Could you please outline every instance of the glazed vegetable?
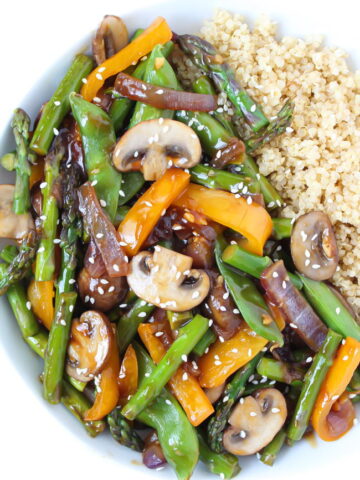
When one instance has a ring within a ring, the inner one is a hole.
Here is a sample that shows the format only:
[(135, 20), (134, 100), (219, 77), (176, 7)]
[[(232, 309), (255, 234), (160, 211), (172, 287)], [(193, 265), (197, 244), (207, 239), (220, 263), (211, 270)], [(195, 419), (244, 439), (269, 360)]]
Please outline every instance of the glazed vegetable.
[[(192, 425), (197, 426), (200, 424), (213, 413), (214, 409), (194, 376), (186, 372), (184, 367), (180, 366), (169, 381), (169, 385), (173, 393), (183, 408), (188, 418)], [(156, 336), (159, 332), (157, 324), (141, 324), (138, 329), (139, 336), (146, 347), (153, 361), (158, 364), (162, 359), (166, 353), (166, 349), (161, 340), (162, 336)], [(164, 333), (164, 326), (160, 325), (160, 333)]]
[(86, 226), (89, 230), (94, 241), (100, 253), (106, 268), (107, 273), (111, 278), (125, 276), (128, 272), (128, 259), (124, 253), (119, 241), (115, 228), (107, 216), (102, 210), (93, 186), (88, 181), (80, 187), (78, 192), (79, 198), (79, 210), (83, 217)]
[(167, 463), (165, 458), (155, 430), (153, 430), (145, 439), (145, 444), (142, 453), (143, 464), (148, 468), (153, 469), (161, 469)]
[(110, 118), (101, 108), (86, 101), (75, 93), (70, 95), (70, 102), (71, 108), (81, 134), (83, 149), (84, 147), (86, 169), (89, 181), (94, 188), (102, 206), (108, 214), (111, 221), (115, 218), (121, 184), (121, 174), (114, 169), (111, 163), (111, 154), (116, 141), (115, 134)]
[(176, 38), (183, 51), (192, 59), (194, 63), (209, 75), (210, 75), (216, 86), (219, 91), (224, 91), (233, 105), (236, 114), (243, 116), (253, 131), (257, 132), (262, 128), (267, 126), (269, 122), (262, 111), (260, 107), (237, 82), (233, 73), (228, 64), (224, 63), (221, 57), (210, 43), (194, 35), (181, 35)]
[(280, 361), (273, 358), (263, 357), (259, 362), (257, 366), (257, 373), (263, 377), (267, 377), (268, 379), (296, 386), (301, 385), (305, 373), (303, 369), (294, 365)]
[(223, 444), (225, 449), (231, 453), (238, 455), (249, 455), (257, 452), (270, 443), (283, 426), (287, 416), (287, 407), (285, 399), (279, 390), (271, 388), (257, 390), (254, 396), (248, 396), (242, 399), (234, 409), (229, 419), (230, 427), (227, 428), (223, 436)]
[[(126, 132), (121, 138), (117, 144), (113, 154), (113, 162), (115, 166), (119, 171), (124, 172), (131, 170), (141, 170), (145, 180), (156, 180), (160, 178), (169, 167), (174, 166), (180, 168), (189, 168), (199, 163), (201, 156), (201, 146), (199, 140), (190, 128), (179, 122), (169, 119), (155, 119), (141, 122)], [(152, 139), (150, 143), (148, 139)]]
[(130, 266), (131, 270), (127, 277), (130, 288), (134, 291), (136, 295), (147, 302), (162, 308), (166, 308), (173, 311), (179, 312), (188, 311), (200, 304), (208, 294), (210, 286), (210, 280), (207, 274), (201, 270), (191, 269), (192, 263), (192, 258), (181, 254), (160, 246), (156, 246), (153, 253), (146, 251), (141, 252), (132, 259)]
[(352, 404), (347, 395), (343, 395), (346, 388), (360, 362), (360, 342), (348, 336), (340, 347), (332, 365), (327, 373), (326, 377), (322, 384), (314, 406), (311, 419), (313, 427), (322, 440), (328, 441), (332, 441), (336, 440), (342, 436), (353, 426), (356, 413)]
[(181, 329), (179, 335), (166, 353), (150, 376), (143, 381), (135, 394), (125, 406), (122, 411), (123, 415), (131, 421), (155, 398), (170, 379), (182, 362), (182, 356), (189, 354), (198, 341), (206, 331), (208, 327), (208, 321), (200, 315), (196, 315), (193, 320)]
[(116, 79), (114, 86), (115, 90), (123, 96), (132, 100), (140, 101), (144, 103), (160, 109), (199, 111), (209, 112), (217, 108), (217, 96), (180, 91), (164, 87), (160, 89), (155, 85), (142, 81), (124, 73), (119, 73)]
[(121, 18), (113, 15), (105, 15), (97, 31), (92, 43), (93, 55), (98, 65), (102, 64), (108, 58), (114, 55), (128, 43), (128, 33), (126, 25)]
[[(119, 192), (120, 196), (119, 198), (118, 205), (120, 207), (127, 203), (140, 191), (144, 184), (144, 179), (143, 175), (139, 172), (133, 171), (128, 172), (122, 172), (122, 179), (121, 188)], [(117, 213), (118, 215), (119, 209), (118, 207)]]
[(15, 111), (11, 124), (13, 131), (16, 144), (16, 151), (14, 167), (16, 172), (16, 180), (13, 201), (13, 210), (16, 215), (28, 213), (30, 206), (30, 191), (29, 178), (31, 171), (29, 162), (34, 160), (29, 152), (29, 139), (30, 119), (24, 110), (18, 108)]
[(273, 232), (272, 236), (277, 240), (280, 240), (286, 238), (290, 238), (291, 236), (293, 226), (293, 222), (291, 218), (286, 218), (280, 217), (278, 218), (274, 218), (272, 219), (273, 223)]
[(153, 183), (150, 187), (137, 201), (130, 210), (120, 225), (118, 231), (124, 244), (124, 249), (128, 255), (135, 255), (140, 249), (142, 245), (162, 215), (180, 193), (185, 189), (189, 182), (190, 174), (178, 169), (168, 169), (160, 179)]
[(74, 58), (73, 62), (68, 70), (51, 98), (44, 107), (39, 121), (37, 125), (30, 144), (31, 149), (39, 155), (46, 155), (54, 138), (57, 134), (60, 126), (64, 118), (70, 109), (69, 95), (73, 92), (78, 92), (82, 84), (82, 79), (87, 76), (93, 67), (93, 63), (92, 59), (80, 53)]
[(120, 444), (139, 452), (143, 450), (144, 443), (142, 439), (134, 429), (131, 424), (121, 413), (121, 407), (116, 407), (107, 417), (107, 422), (109, 426), (112, 437)]
[[(138, 416), (138, 420), (155, 429), (166, 460), (174, 469), (179, 480), (185, 480), (189, 479), (197, 463), (199, 456), (199, 446), (197, 436), (194, 428), (188, 420), (184, 412), (171, 394), (166, 389), (162, 389), (152, 403), (145, 408)], [(145, 382), (146, 384), (149, 378), (153, 375), (157, 368), (140, 345), (134, 344), (139, 366), (140, 390)]]
[(262, 254), (264, 244), (271, 232), (272, 227), (270, 216), (263, 207), (256, 203), (247, 201), (243, 198), (237, 198), (229, 192), (218, 190), (211, 190), (195, 184), (190, 184), (183, 194), (176, 199), (172, 204), (178, 207), (194, 210), (206, 216), (212, 220), (234, 230), (243, 235), (246, 239), (243, 243), (244, 248), (254, 253)]
[(193, 353), (198, 356), (201, 357), (212, 344), (216, 341), (217, 337), (215, 333), (210, 329), (208, 329), (206, 333), (204, 335), (195, 346), (193, 349)]
[(200, 452), (200, 459), (208, 468), (210, 472), (220, 476), (225, 479), (230, 479), (236, 476), (241, 470), (237, 457), (231, 454), (227, 453), (217, 453), (211, 450), (208, 446), (204, 438), (202, 433), (198, 429), (198, 436)]
[(314, 211), (299, 217), (296, 221), (293, 228), (291, 236), (291, 255), (297, 269), (311, 279), (320, 281), (331, 278), (335, 272), (338, 264), (338, 250), (335, 235), (329, 218), (325, 213), (318, 211)]
[(62, 394), (61, 391), (67, 345), (72, 319), (72, 314), (75, 304), (77, 296), (76, 292), (68, 292), (66, 293), (61, 293), (59, 297), (56, 312), (52, 323), (49, 337), (45, 356), (43, 386), (44, 384), (44, 398), (51, 403), (59, 403)]
[(134, 62), (136, 62), (142, 57), (147, 54), (159, 43), (163, 44), (170, 40), (172, 36), (170, 28), (162, 17), (158, 17), (145, 31), (130, 43), (110, 58), (101, 64), (95, 69), (88, 76), (81, 90), (81, 94), (85, 100), (92, 101), (104, 83), (106, 79), (124, 70)]
[(290, 444), (301, 439), (305, 432), (323, 381), (333, 361), (337, 349), (341, 341), (341, 336), (331, 330), (329, 330), (325, 340), (322, 345), (320, 350), (315, 356), (311, 365), (305, 376), (302, 389), (293, 414), (287, 429), (287, 436)]
[(323, 323), (290, 280), (284, 265), (283, 261), (277, 261), (264, 270), (261, 276), (261, 284), (271, 301), (281, 309), (285, 313), (287, 321), (290, 325), (308, 346), (314, 351), (319, 351), (326, 337), (327, 329)]
[(302, 275), (303, 289), (306, 297), (309, 302), (321, 317), (328, 327), (339, 333), (345, 337), (352, 337), (359, 341), (360, 341), (360, 327), (355, 318), (329, 286), (325, 283), (312, 280)]
[(15, 187), (11, 185), (2, 184), (4, 185), (0, 185), (0, 238), (6, 238), (20, 240), (30, 232), (30, 230), (34, 229), (34, 223), (29, 212), (19, 215), (13, 212), (13, 200), (15, 192)]
[(210, 420), (207, 426), (207, 436), (209, 443), (209, 445), (214, 452), (221, 453), (224, 448), (222, 442), (223, 432), (226, 426), (233, 407), (236, 401), (241, 397), (244, 392), (246, 384), (253, 373), (263, 353), (259, 353), (237, 371), (226, 386), (220, 399), (217, 403), (215, 409), (215, 415)]
[(55, 295), (54, 288), (54, 280), (39, 282), (34, 279), (30, 283), (27, 292), (31, 308), (36, 316), (49, 331), (54, 317), (54, 304), (53, 300)]
[(270, 443), (266, 446), (264, 448), (260, 453), (260, 461), (269, 466), (273, 466), (273, 465), (278, 454), (285, 442), (286, 438), (286, 433), (284, 429), (281, 429), (276, 435)]
[(215, 249), (215, 253), (217, 265), (231, 294), (233, 299), (244, 319), (252, 330), (265, 339), (275, 342), (279, 345), (283, 345), (283, 338), (281, 333), (273, 319), (267, 306), (263, 298), (252, 281), (246, 276), (240, 273), (236, 273), (226, 266), (222, 259), (222, 253), (226, 244), (221, 236), (218, 236)]
[(123, 358), (121, 363), (119, 375), (118, 379), (119, 397), (118, 404), (123, 406), (128, 400), (136, 391), (138, 386), (138, 367), (136, 353), (131, 343), (126, 350)]
[(120, 317), (117, 324), (116, 334), (117, 338), (117, 344), (119, 349), (119, 353), (123, 354), (126, 349), (136, 335), (138, 327), (141, 323), (146, 321), (153, 311), (155, 307), (138, 298), (128, 312)]

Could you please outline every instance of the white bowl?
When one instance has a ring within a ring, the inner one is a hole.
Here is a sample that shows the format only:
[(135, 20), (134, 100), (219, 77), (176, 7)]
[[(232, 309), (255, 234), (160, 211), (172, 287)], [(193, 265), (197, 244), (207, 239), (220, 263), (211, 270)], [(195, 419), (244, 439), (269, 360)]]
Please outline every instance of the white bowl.
[[(274, 0), (268, 3), (256, 0), (250, 2), (198, 0), (166, 1), (134, 1), (124, 6), (123, 2), (102, 0), (99, 4), (89, 6), (90, 2), (66, 2), (59, 3), (34, 1), (21, 5), (21, 18), (17, 18), (19, 3), (13, 3), (2, 9), (2, 28), (0, 32), (3, 64), (1, 86), (0, 154), (4, 153), (13, 147), (9, 124), (12, 110), (19, 105), (30, 113), (33, 119), (42, 102), (49, 98), (74, 54), (89, 44), (90, 36), (104, 14), (113, 13), (124, 17), (130, 30), (147, 25), (157, 14), (166, 17), (173, 30), (182, 33), (197, 32), (203, 20), (211, 16), (214, 8), (220, 6), (245, 15), (251, 23), (260, 13), (265, 13), (278, 22), (280, 33), (303, 37), (309, 34), (325, 34), (327, 43), (345, 48), (351, 55), (350, 65), (360, 67), (359, 37), (359, 4), (349, 0), (344, 0), (340, 3), (305, 1), (297, 3), (286, 0)], [(1, 455), (0, 470), (2, 478), (16, 478), (31, 471), (36, 479), (53, 479), (68, 475), (73, 479), (83, 476), (92, 480), (107, 476), (144, 479), (176, 478), (169, 468), (157, 473), (142, 467), (140, 455), (120, 446), (105, 434), (93, 439), (88, 438), (80, 424), (61, 406), (50, 406), (43, 400), (37, 376), (41, 371), (42, 363), (21, 340), (20, 333), (5, 298), (0, 298), (1, 333), (0, 338), (0, 361), (3, 373), (0, 400), (1, 424), (1, 437), (6, 439), (6, 455)], [(276, 479), (317, 478), (320, 474), (329, 479), (334, 479), (347, 472), (358, 472), (358, 448), (360, 437), (359, 428), (353, 428), (350, 433), (337, 442), (325, 443), (318, 440), (316, 449), (305, 440), (290, 448), (284, 448), (273, 468), (266, 467), (254, 458), (239, 458), (247, 479), (261, 478)], [(212, 478), (201, 463), (193, 477), (197, 479)], [(1, 184), (10, 177), (1, 169)], [(2, 475), (8, 471), (12, 472), (10, 476)]]

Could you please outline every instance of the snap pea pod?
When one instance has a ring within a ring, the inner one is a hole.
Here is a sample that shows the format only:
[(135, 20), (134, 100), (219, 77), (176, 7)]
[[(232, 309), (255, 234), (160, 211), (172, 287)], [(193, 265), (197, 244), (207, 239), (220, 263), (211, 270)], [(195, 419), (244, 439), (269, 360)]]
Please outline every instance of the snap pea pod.
[(123, 205), (125, 206), (120, 206), (118, 207), (114, 221), (113, 221), (115, 228), (118, 228), (122, 220), (123, 220), (130, 209), (130, 207)]
[(337, 349), (342, 339), (341, 335), (329, 329), (325, 340), (319, 352), (315, 355), (312, 363), (304, 378), (303, 385), (294, 412), (287, 429), (288, 444), (292, 444), (302, 438), (306, 430), (314, 405), (324, 379), (333, 361)]
[(121, 316), (117, 324), (117, 328), (116, 332), (117, 338), (117, 342), (120, 354), (123, 354), (126, 349), (136, 335), (138, 326), (143, 322), (150, 316), (153, 311), (155, 307), (141, 299), (137, 299), (134, 304), (131, 308), (125, 315)]
[(152, 400), (158, 396), (162, 389), (170, 379), (183, 361), (182, 357), (189, 354), (208, 328), (208, 320), (200, 315), (196, 315), (190, 322), (179, 330), (179, 335), (171, 345), (164, 356), (153, 371), (150, 376), (143, 381), (136, 392), (122, 410), (122, 414), (130, 420), (134, 420), (139, 414)]
[(293, 225), (293, 220), (289, 218), (282, 218), (278, 217), (280, 218), (274, 218), (272, 219), (273, 223), (273, 232), (272, 236), (277, 240), (280, 240), (286, 238), (290, 238), (291, 236), (292, 229)]
[(120, 195), (118, 205), (122, 206), (126, 204), (140, 191), (143, 186), (145, 182), (144, 178), (141, 172), (135, 171), (131, 171), (122, 173), (122, 181), (120, 191), (119, 190)]
[[(188, 480), (190, 477), (197, 463), (199, 456), (199, 444), (196, 432), (194, 428), (190, 423), (185, 413), (176, 400), (164, 387), (152, 402), (144, 408), (138, 416), (138, 420), (155, 429), (166, 460), (174, 469), (179, 480)], [(144, 349), (138, 344), (135, 341), (133, 345), (136, 352), (139, 370), (139, 389), (152, 376), (156, 367)]]
[[(160, 87), (164, 87), (178, 89), (178, 81), (174, 72), (168, 61), (166, 59), (164, 53), (164, 47), (161, 45), (156, 45), (153, 49), (147, 61), (146, 69), (143, 78), (144, 81)], [(130, 128), (145, 120), (151, 120), (161, 118), (173, 118), (174, 112), (170, 110), (162, 110), (140, 102), (137, 102), (132, 116), (129, 125)], [(158, 67), (160, 59), (164, 63), (159, 67)]]
[(111, 161), (113, 148), (116, 141), (114, 129), (111, 121), (108, 115), (98, 106), (86, 101), (80, 96), (74, 93), (70, 95), (70, 103), (73, 114), (80, 130), (85, 156), (85, 164), (89, 180), (94, 187), (98, 198), (102, 206), (108, 214), (111, 220), (115, 218), (119, 197), (119, 192), (121, 185), (122, 175), (112, 165)]
[(259, 193), (260, 190), (258, 181), (250, 178), (246, 176), (232, 173), (200, 164), (190, 169), (191, 179), (192, 182), (202, 185), (208, 188), (217, 189), (221, 189), (235, 193), (241, 193), (245, 186), (246, 192), (255, 193)]
[(217, 453), (211, 450), (207, 444), (201, 431), (197, 428), (197, 433), (198, 437), (200, 452), (200, 460), (207, 466), (211, 473), (218, 475), (223, 479), (230, 479), (237, 475), (241, 470), (238, 460), (236, 456), (229, 453)]
[(303, 276), (298, 276), (301, 278), (303, 285), (303, 290), (308, 301), (326, 324), (327, 326), (345, 337), (352, 337), (359, 341), (360, 341), (360, 326), (348, 310), (339, 299), (324, 282), (315, 281)]
[(78, 92), (82, 84), (82, 79), (87, 77), (93, 67), (93, 59), (82, 54), (78, 54), (74, 59), (70, 67), (51, 98), (45, 105), (31, 141), (30, 148), (40, 155), (46, 155), (53, 139), (64, 118), (70, 110), (69, 95), (73, 92)]
[(64, 374), (65, 360), (66, 354), (72, 319), (72, 314), (77, 297), (77, 292), (68, 292), (66, 293), (61, 293), (58, 299), (58, 304), (51, 327), (45, 357), (43, 386), (44, 384), (44, 396), (47, 401), (54, 404), (58, 403), (61, 399), (62, 378)]
[(286, 433), (284, 429), (281, 429), (276, 435), (272, 441), (260, 452), (260, 456), (259, 458), (261, 462), (269, 466), (273, 466), (274, 463), (279, 452), (283, 446), (285, 442), (286, 438)]
[(305, 372), (302, 368), (277, 360), (273, 358), (263, 357), (259, 362), (257, 366), (257, 373), (260, 375), (269, 379), (288, 384), (295, 386), (301, 386), (302, 382)]
[(263, 323), (264, 318), (271, 318), (270, 312), (263, 298), (252, 281), (242, 273), (236, 273), (229, 268), (222, 259), (222, 255), (226, 245), (226, 243), (221, 235), (219, 235), (216, 242), (215, 249), (215, 256), (217, 265), (221, 273), (233, 299), (245, 320), (248, 324), (257, 334), (270, 341), (275, 342), (282, 346), (284, 342), (283, 337), (279, 329), (273, 320), (268, 324)]
[[(259, 279), (263, 270), (273, 263), (269, 256), (260, 256), (247, 251), (238, 245), (231, 245), (226, 247), (222, 257), (223, 261), (235, 268), (251, 275), (254, 277)], [(300, 278), (296, 275), (288, 272), (289, 277), (296, 288), (301, 289), (303, 284)]]
[(194, 354), (198, 356), (201, 357), (210, 346), (212, 344), (216, 341), (217, 337), (215, 333), (210, 329), (208, 329), (192, 350)]
[(360, 390), (360, 371), (359, 369), (355, 371), (351, 380), (349, 386), (351, 390)]
[(207, 437), (210, 448), (215, 452), (220, 453), (224, 451), (223, 443), (222, 442), (223, 432), (226, 426), (233, 407), (238, 398), (242, 396), (249, 378), (254, 372), (259, 361), (263, 354), (264, 353), (259, 353), (249, 362), (235, 373), (228, 384), (227, 384), (221, 397), (217, 402), (215, 408), (215, 415), (210, 418), (207, 427)]
[[(211, 82), (209, 78), (205, 75), (199, 77), (193, 82), (192, 86), (195, 93), (212, 95), (216, 95), (216, 91)], [(224, 127), (232, 136), (237, 136), (229, 116), (222, 112), (215, 110), (212, 114)]]

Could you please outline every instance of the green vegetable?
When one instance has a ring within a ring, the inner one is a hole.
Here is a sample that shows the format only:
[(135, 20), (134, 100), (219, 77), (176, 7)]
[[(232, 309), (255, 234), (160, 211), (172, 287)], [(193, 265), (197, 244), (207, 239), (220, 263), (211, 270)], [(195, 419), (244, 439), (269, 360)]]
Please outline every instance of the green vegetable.
[(126, 349), (136, 335), (138, 326), (143, 322), (150, 316), (153, 311), (155, 307), (141, 299), (137, 299), (129, 311), (125, 315), (121, 316), (117, 324), (117, 328), (116, 332), (117, 338), (117, 342), (119, 350), (120, 355), (124, 353)]
[(16, 153), (14, 152), (10, 152), (8, 153), (3, 155), (0, 159), (0, 163), (2, 167), (9, 171), (13, 171), (15, 170), (16, 160)]
[(122, 408), (122, 414), (130, 420), (134, 420), (139, 414), (152, 400), (158, 396), (162, 389), (170, 379), (183, 361), (182, 357), (189, 354), (208, 328), (208, 320), (200, 315), (196, 315), (189, 323), (180, 329), (178, 336), (169, 348), (164, 356), (153, 371), (149, 377), (144, 379), (137, 391), (131, 398), (127, 404)]
[(289, 444), (299, 440), (304, 436), (312, 411), (323, 381), (333, 361), (337, 349), (342, 339), (339, 334), (329, 329), (327, 336), (319, 352), (315, 355), (312, 363), (304, 378), (303, 386), (292, 417), (287, 430), (287, 435)]
[(243, 394), (249, 378), (254, 372), (259, 361), (264, 353), (260, 353), (249, 362), (235, 373), (229, 382), (226, 386), (221, 398), (217, 401), (215, 408), (215, 414), (210, 419), (207, 426), (207, 437), (210, 448), (215, 452), (220, 453), (224, 451), (222, 442), (223, 432), (227, 425), (232, 409), (236, 402)]
[(145, 181), (141, 172), (135, 171), (131, 171), (122, 173), (122, 181), (120, 191), (120, 195), (118, 205), (122, 206), (128, 203), (141, 189), (144, 185)]
[(107, 417), (107, 421), (109, 426), (112, 437), (120, 444), (139, 452), (143, 451), (144, 442), (132, 426), (130, 422), (120, 413), (122, 407), (116, 407)]
[(108, 214), (111, 220), (114, 220), (119, 200), (119, 192), (121, 185), (122, 175), (111, 165), (112, 153), (116, 140), (114, 129), (109, 116), (98, 106), (86, 101), (81, 96), (74, 94), (70, 94), (70, 103), (72, 111), (80, 130), (85, 156), (85, 164), (89, 180), (94, 187), (100, 203)]
[(303, 290), (307, 299), (327, 326), (345, 337), (352, 337), (359, 341), (360, 341), (360, 327), (359, 325), (351, 314), (338, 298), (331, 290), (326, 283), (312, 280), (304, 276), (300, 276), (303, 284)]
[(259, 335), (268, 340), (277, 343), (282, 346), (284, 342), (281, 332), (274, 321), (269, 324), (264, 324), (263, 319), (271, 316), (270, 312), (263, 298), (253, 283), (248, 277), (241, 273), (236, 273), (226, 266), (222, 258), (222, 253), (226, 245), (222, 236), (218, 236), (215, 248), (215, 254), (216, 262), (221, 274), (224, 278), (226, 284), (234, 301), (248, 325)]
[(89, 74), (93, 67), (93, 59), (79, 53), (76, 57), (51, 98), (45, 105), (30, 144), (31, 149), (40, 155), (46, 155), (53, 139), (64, 118), (70, 110), (69, 95), (73, 92), (78, 92), (82, 84), (82, 79)]
[(193, 316), (192, 311), (178, 312), (173, 312), (168, 310), (166, 312), (167, 314), (167, 318), (169, 322), (171, 329), (174, 330), (180, 328), (185, 323), (189, 321)]
[(61, 399), (61, 394), (62, 380), (64, 373), (65, 362), (67, 347), (71, 326), (72, 318), (72, 314), (75, 304), (77, 296), (76, 292), (69, 292), (65, 293), (61, 293), (58, 299), (58, 303), (54, 318), (51, 327), (45, 356), (44, 371), (44, 398), (51, 403), (58, 403)]
[(190, 169), (191, 177), (191, 181), (212, 189), (221, 189), (235, 193), (242, 193), (243, 190), (252, 193), (260, 193), (259, 184), (257, 180), (253, 180), (246, 176), (232, 173), (223, 170), (217, 169), (199, 164)]
[(0, 254), (0, 258), (4, 260), (6, 263), (10, 263), (15, 259), (17, 254), (18, 254), (18, 250), (16, 246), (14, 245), (7, 245), (1, 250)]
[(207, 466), (211, 473), (218, 475), (224, 479), (230, 479), (234, 477), (239, 473), (241, 469), (238, 460), (236, 456), (229, 453), (217, 453), (211, 450), (208, 446), (203, 436), (203, 435), (198, 428), (197, 433), (199, 442), (200, 452), (200, 460)]
[(259, 362), (257, 366), (257, 372), (258, 374), (271, 380), (289, 384), (295, 386), (301, 386), (305, 371), (299, 367), (277, 360), (273, 358), (263, 357)]
[(280, 218), (274, 218), (272, 219), (273, 223), (273, 236), (276, 240), (280, 240), (286, 238), (290, 238), (291, 236), (292, 229), (293, 225), (293, 220), (289, 218), (282, 218), (278, 217)]
[(201, 357), (210, 346), (212, 344), (216, 341), (217, 337), (215, 333), (210, 329), (208, 329), (203, 336), (198, 342), (193, 349), (193, 353), (198, 356)]
[(264, 448), (260, 453), (260, 461), (269, 466), (273, 466), (273, 465), (278, 454), (285, 442), (286, 438), (286, 433), (284, 429), (281, 429), (276, 435), (272, 441), (266, 446)]
[(117, 210), (115, 218), (113, 223), (114, 223), (115, 228), (119, 228), (118, 227), (125, 217), (129, 211), (130, 209), (130, 207), (126, 206), (119, 206)]
[[(186, 415), (181, 407), (172, 395), (164, 388), (163, 388), (149, 405), (146, 406), (138, 416), (138, 420), (155, 429), (166, 460), (174, 469), (179, 480), (188, 480), (190, 477), (198, 461), (199, 455), (199, 444), (196, 432), (194, 428), (190, 423)], [(139, 388), (140, 390), (143, 386), (153, 374), (157, 368), (145, 351), (136, 341), (133, 345), (136, 351), (139, 369)]]

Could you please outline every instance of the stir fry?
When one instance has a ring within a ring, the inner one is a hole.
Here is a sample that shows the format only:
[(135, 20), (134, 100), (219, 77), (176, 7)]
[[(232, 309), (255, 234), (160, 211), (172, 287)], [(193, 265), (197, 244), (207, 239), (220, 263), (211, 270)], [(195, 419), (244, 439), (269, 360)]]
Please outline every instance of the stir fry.
[(350, 430), (356, 421), (354, 403), (360, 399), (360, 324), (346, 299), (330, 284), (340, 258), (331, 222), (325, 213), (315, 210), (295, 219), (280, 217), (284, 200), (256, 166), (256, 150), (289, 129), (294, 106), (289, 98), (276, 116), (268, 119), (261, 108), (238, 83), (233, 72), (212, 45), (196, 36), (174, 34), (164, 18), (158, 17), (146, 30), (138, 29), (130, 38), (125, 24), (118, 16), (105, 16), (92, 43), (92, 55), (77, 55), (51, 98), (42, 106), (34, 125), (24, 110), (16, 109), (12, 123), (16, 149), (2, 157), (1, 166), (15, 173), (15, 185), (0, 185), (0, 237), (15, 241), (1, 250), (0, 291), (8, 299), (25, 342), (45, 360), (42, 378), (44, 398), (52, 404), (63, 403), (93, 437), (108, 428), (116, 442), (142, 453), (143, 463), (151, 469), (171, 464), (179, 480), (189, 479), (199, 459), (220, 478), (233, 478), (240, 470), (238, 456), (256, 455), (266, 465), (272, 465), (284, 444), (292, 445), (314, 430), (322, 440), (334, 441)]

